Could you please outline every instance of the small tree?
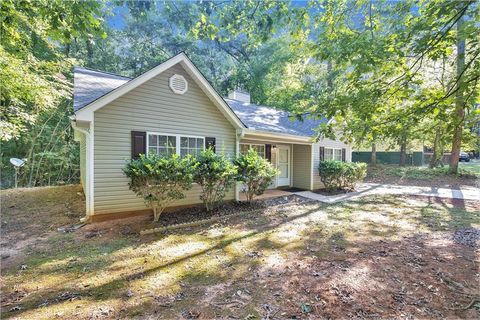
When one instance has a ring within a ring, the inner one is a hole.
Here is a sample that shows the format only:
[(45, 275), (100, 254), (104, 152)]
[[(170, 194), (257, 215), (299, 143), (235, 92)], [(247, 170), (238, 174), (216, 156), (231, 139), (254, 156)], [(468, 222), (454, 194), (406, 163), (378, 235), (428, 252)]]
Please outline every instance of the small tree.
[(202, 192), (200, 199), (202, 200), (207, 211), (213, 210), (216, 205), (223, 201), (226, 193), (234, 184), (237, 171), (234, 165), (223, 155), (217, 155), (210, 147), (209, 149), (202, 151), (197, 158), (195, 171), (193, 181), (201, 186)]
[(192, 184), (193, 172), (195, 166), (192, 158), (189, 156), (182, 158), (175, 154), (171, 156), (162, 157), (150, 152), (147, 156), (141, 154), (139, 159), (132, 159), (123, 170), (126, 176), (130, 178), (129, 187), (138, 196), (143, 197), (146, 205), (154, 210), (154, 221), (158, 221), (161, 214), (168, 205), (173, 201), (185, 198), (184, 191), (190, 189)]
[(268, 161), (259, 156), (255, 150), (249, 149), (245, 155), (240, 155), (234, 162), (237, 167), (238, 172), (237, 176), (237, 180), (245, 184), (245, 189), (242, 191), (245, 192), (247, 201), (251, 202), (255, 196), (263, 194), (266, 189), (278, 173), (278, 170), (273, 167)]

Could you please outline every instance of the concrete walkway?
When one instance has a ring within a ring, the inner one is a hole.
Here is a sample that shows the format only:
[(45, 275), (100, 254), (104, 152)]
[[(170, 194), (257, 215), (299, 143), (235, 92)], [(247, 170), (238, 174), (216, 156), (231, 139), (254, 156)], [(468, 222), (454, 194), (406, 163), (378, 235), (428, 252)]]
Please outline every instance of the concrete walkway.
[(466, 187), (459, 189), (429, 187), (409, 186), (392, 185), (382, 184), (364, 183), (357, 186), (357, 191), (349, 193), (330, 196), (321, 195), (308, 191), (296, 192), (297, 195), (326, 203), (332, 203), (354, 199), (368, 195), (382, 195), (387, 194), (410, 195), (416, 195), (438, 197), (443, 198), (458, 199), (473, 200), (480, 201), (480, 189), (473, 187)]

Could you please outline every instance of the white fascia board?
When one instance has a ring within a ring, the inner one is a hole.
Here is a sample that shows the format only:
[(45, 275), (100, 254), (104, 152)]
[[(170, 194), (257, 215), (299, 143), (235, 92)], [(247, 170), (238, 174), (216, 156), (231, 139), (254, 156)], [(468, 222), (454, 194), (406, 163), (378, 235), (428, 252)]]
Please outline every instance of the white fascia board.
[(279, 133), (275, 133), (263, 131), (254, 130), (250, 129), (246, 129), (243, 131), (245, 135), (246, 134), (253, 135), (264, 138), (273, 138), (280, 139), (282, 138), (290, 140), (288, 141), (300, 142), (304, 143), (313, 144), (312, 137), (303, 136), (299, 136), (287, 134)]
[(93, 121), (94, 117), (94, 112), (111, 102), (115, 100), (142, 84), (150, 80), (178, 63), (182, 63), (186, 70), (231, 123), (237, 128), (245, 128), (245, 126), (226, 103), (212, 87), (186, 55), (182, 52), (159, 65), (126, 83), (101, 97), (79, 110), (75, 114), (75, 119), (85, 121)]

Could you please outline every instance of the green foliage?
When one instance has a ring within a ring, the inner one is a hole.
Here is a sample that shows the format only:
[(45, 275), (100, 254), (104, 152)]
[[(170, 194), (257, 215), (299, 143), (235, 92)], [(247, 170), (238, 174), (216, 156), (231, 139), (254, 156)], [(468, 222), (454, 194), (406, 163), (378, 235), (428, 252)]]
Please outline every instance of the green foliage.
[(141, 154), (139, 159), (133, 159), (129, 161), (123, 170), (126, 176), (130, 179), (129, 186), (132, 191), (138, 196), (142, 197), (147, 205), (153, 209), (154, 213), (154, 221), (158, 221), (160, 215), (167, 206), (174, 201), (185, 198), (185, 191), (191, 188), (193, 177), (193, 173), (196, 167), (194, 159), (190, 156), (182, 158), (176, 154), (166, 157), (161, 157), (154, 153), (150, 153), (146, 156)]
[(278, 173), (278, 170), (273, 167), (267, 160), (259, 156), (255, 150), (249, 149), (247, 153), (236, 158), (234, 162), (238, 171), (237, 180), (245, 184), (245, 189), (242, 191), (245, 192), (247, 201), (251, 202), (255, 196), (262, 195)]
[(79, 177), (78, 145), (73, 140), (73, 134), (68, 117), (71, 113), (71, 96), (72, 92), (71, 71), (74, 62), (63, 54), (64, 48), (69, 46), (75, 40), (105, 36), (100, 16), (102, 3), (95, 1), (71, 1), (49, 0), (27, 1), (3, 0), (0, 4), (1, 33), (0, 42), (0, 141), (2, 145), (1, 157), (2, 187), (12, 186), (13, 169), (9, 162), (9, 157), (26, 158), (28, 163), (20, 171), (19, 186), (33, 186), (63, 183), (78, 183)]
[(321, 180), (327, 189), (331, 191), (349, 189), (354, 189), (356, 183), (363, 180), (366, 176), (367, 172), (367, 163), (351, 162), (344, 162), (332, 160), (328, 160), (326, 161), (321, 161), (318, 168), (320, 177)]
[(235, 183), (237, 171), (234, 165), (223, 155), (217, 154), (210, 148), (201, 152), (196, 159), (195, 171), (194, 174), (193, 181), (201, 187), (202, 191), (200, 198), (202, 200), (207, 211), (214, 210), (215, 206), (222, 202), (226, 193)]

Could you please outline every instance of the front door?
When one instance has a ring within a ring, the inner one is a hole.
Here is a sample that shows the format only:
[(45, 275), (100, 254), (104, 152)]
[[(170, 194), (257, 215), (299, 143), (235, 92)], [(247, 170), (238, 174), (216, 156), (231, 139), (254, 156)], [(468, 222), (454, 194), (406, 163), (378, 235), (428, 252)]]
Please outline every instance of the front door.
[(278, 176), (277, 185), (278, 186), (290, 186), (290, 175), (291, 177), (290, 168), (290, 147), (288, 146), (277, 146), (278, 150), (277, 167), (280, 172)]

